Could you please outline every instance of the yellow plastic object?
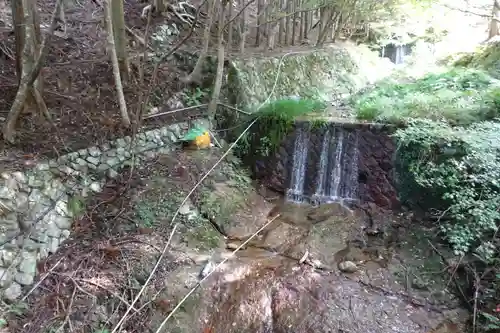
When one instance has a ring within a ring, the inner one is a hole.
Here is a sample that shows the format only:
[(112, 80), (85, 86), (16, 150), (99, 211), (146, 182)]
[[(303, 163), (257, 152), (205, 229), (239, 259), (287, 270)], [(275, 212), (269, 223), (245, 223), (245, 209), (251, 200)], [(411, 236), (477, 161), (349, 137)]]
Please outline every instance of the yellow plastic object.
[(204, 131), (202, 135), (196, 137), (194, 141), (195, 146), (199, 149), (205, 149), (210, 148), (211, 144), (211, 140), (210, 135), (208, 131)]

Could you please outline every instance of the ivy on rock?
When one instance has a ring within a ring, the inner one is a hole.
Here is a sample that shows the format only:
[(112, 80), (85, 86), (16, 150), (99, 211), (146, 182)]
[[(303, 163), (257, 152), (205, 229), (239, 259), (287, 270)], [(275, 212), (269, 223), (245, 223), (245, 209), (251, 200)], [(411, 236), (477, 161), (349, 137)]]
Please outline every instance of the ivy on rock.
[[(411, 120), (406, 128), (398, 130), (394, 135), (398, 145), (398, 153), (401, 194), (407, 203), (414, 204), (418, 200), (425, 210), (434, 210), (441, 229), (457, 254), (463, 254), (472, 250), (484, 260), (489, 261), (494, 253), (493, 245), (486, 241), (498, 229), (497, 222), (500, 218), (500, 161), (499, 157), (500, 147), (500, 122), (482, 122), (466, 127), (452, 127), (448, 123), (428, 120)], [(420, 197), (418, 193), (426, 193)]]

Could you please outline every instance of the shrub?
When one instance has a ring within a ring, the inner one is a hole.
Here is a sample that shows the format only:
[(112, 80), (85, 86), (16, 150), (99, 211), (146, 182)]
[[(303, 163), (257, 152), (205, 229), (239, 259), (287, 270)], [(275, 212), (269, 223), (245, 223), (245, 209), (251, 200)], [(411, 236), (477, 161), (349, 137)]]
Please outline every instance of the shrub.
[[(308, 114), (321, 112), (327, 107), (324, 102), (311, 99), (283, 99), (268, 104), (250, 116), (250, 121), (258, 117), (258, 120), (242, 139), (239, 144), (237, 152), (241, 155), (246, 155), (250, 152), (254, 152), (262, 156), (269, 156), (279, 145), (292, 128), (297, 118), (303, 116), (307, 116)], [(319, 120), (315, 120), (314, 125), (317, 126)]]
[(497, 116), (500, 97), (500, 85), (498, 81), (482, 71), (471, 69), (455, 69), (437, 74), (429, 74), (420, 79), (407, 83), (382, 82), (370, 90), (354, 96), (351, 101), (359, 119), (395, 123), (404, 122), (412, 118), (423, 118), (441, 121), (445, 120), (453, 124), (470, 124), (477, 121), (491, 119)]
[[(429, 207), (437, 210), (443, 222), (439, 225), (458, 255), (483, 245), (485, 237), (490, 236), (497, 228), (497, 222), (500, 218), (500, 135), (500, 124), (495, 122), (483, 122), (467, 127), (451, 127), (448, 123), (425, 120), (411, 120), (407, 128), (398, 130), (394, 135), (398, 143), (398, 153), (401, 164), (417, 186), (426, 191), (428, 197), (435, 196), (431, 199), (437, 206)], [(402, 180), (401, 184), (410, 184)], [(402, 193), (409, 193), (410, 188)]]

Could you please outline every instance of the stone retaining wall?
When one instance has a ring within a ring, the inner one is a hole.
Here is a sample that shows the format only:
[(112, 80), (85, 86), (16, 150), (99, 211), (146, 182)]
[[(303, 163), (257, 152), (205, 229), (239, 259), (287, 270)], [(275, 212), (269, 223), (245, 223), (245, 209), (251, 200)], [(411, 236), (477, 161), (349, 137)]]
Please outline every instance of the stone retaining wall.
[[(135, 152), (136, 163), (155, 157), (158, 153), (168, 153), (174, 148), (174, 144), (188, 128), (189, 123), (179, 123), (162, 128), (139, 133), (131, 149), (131, 137), (125, 137), (101, 146), (87, 148), (62, 156), (57, 159), (39, 163), (34, 168), (24, 172), (2, 173), (0, 183), (0, 296), (8, 300), (14, 300), (22, 296), (22, 287), (30, 285), (34, 282), (37, 261), (45, 258), (50, 254), (56, 252), (61, 243), (69, 237), (73, 219), (75, 198), (84, 198), (95, 192), (100, 192), (107, 177), (116, 178), (120, 169), (133, 163), (132, 156)], [(206, 122), (203, 118), (193, 122)]]

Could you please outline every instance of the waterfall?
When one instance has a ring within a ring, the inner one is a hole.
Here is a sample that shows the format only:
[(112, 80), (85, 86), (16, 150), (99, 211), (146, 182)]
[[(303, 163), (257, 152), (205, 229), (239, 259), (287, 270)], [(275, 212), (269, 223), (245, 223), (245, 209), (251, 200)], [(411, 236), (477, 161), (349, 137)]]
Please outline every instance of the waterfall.
[(297, 202), (302, 202), (304, 199), (304, 191), (306, 168), (307, 160), (309, 149), (309, 132), (303, 128), (299, 128), (298, 127), (294, 145), (293, 158), (293, 164), (291, 174), (291, 178), (290, 187), (287, 193), (287, 200)]
[(320, 160), (318, 167), (318, 179), (316, 185), (316, 190), (314, 195), (315, 201), (320, 200), (321, 202), (321, 197), (324, 196), (324, 191), (326, 187), (327, 172), (328, 164), (328, 160), (330, 144), (332, 138), (330, 130), (327, 130), (325, 134), (323, 139), (321, 151)]
[(347, 131), (338, 126), (333, 126), (324, 131), (321, 139), (321, 133), (315, 132), (311, 135), (317, 135), (321, 146), (315, 147), (310, 145), (310, 132), (305, 128), (298, 128), (296, 133), (293, 154), (289, 168), (289, 188), (287, 192), (287, 200), (300, 203), (307, 199), (310, 203), (317, 204), (336, 202), (340, 202), (356, 200), (358, 195), (358, 131)]

